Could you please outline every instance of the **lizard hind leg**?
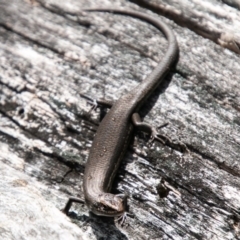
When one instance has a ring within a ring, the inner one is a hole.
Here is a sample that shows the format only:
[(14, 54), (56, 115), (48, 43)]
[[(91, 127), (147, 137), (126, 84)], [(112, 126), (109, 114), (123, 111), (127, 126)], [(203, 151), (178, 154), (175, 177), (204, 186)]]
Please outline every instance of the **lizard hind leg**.
[(80, 93), (80, 95), (81, 97), (86, 99), (88, 104), (92, 105), (91, 106), (90, 113), (92, 110), (96, 110), (96, 108), (100, 107), (111, 108), (114, 102), (110, 100), (107, 100), (102, 98), (97, 100), (97, 99), (90, 97), (84, 94)]

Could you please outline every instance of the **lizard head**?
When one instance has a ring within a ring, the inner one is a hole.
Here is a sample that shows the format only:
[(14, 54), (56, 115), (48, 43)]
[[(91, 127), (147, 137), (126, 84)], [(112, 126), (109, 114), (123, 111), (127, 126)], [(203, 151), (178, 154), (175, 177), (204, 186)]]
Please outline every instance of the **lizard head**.
[(91, 211), (95, 214), (97, 215), (110, 217), (121, 216), (124, 214), (126, 205), (126, 196), (123, 194), (119, 194), (115, 195), (110, 193), (103, 193), (98, 196), (98, 201), (94, 204), (91, 207)]

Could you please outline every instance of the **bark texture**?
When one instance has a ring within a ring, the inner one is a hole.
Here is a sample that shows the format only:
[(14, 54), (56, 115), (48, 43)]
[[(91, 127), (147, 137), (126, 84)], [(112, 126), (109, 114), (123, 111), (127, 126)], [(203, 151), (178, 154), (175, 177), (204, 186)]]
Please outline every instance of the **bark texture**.
[[(240, 233), (240, 89), (239, 23), (240, 15), (238, 1), (199, 1), (195, 0), (183, 1), (131, 1), (117, 0), (113, 2), (106, 0), (97, 1), (15, 0), (0, 0), (0, 190), (0, 239), (240, 239)], [(103, 97), (112, 100), (116, 100), (130, 89), (135, 88), (151, 71), (164, 54), (167, 42), (160, 32), (153, 27), (139, 20), (123, 16), (105, 13), (82, 13), (82, 7), (118, 7), (141, 11), (160, 18), (171, 26), (176, 35), (179, 44), (180, 54), (178, 63), (165, 80), (143, 106), (140, 113), (146, 122), (156, 126), (168, 121), (169, 125), (159, 131), (171, 140), (165, 146), (157, 142), (148, 147), (146, 136), (137, 132), (120, 168), (112, 192), (126, 192), (129, 196), (128, 202), (130, 215), (125, 226), (121, 226), (109, 218), (98, 217), (90, 213), (85, 205), (73, 204), (69, 218), (60, 212), (69, 196), (83, 197), (82, 182), (84, 168), (95, 132), (100, 122), (101, 114), (100, 110), (89, 112), (90, 107), (80, 93), (96, 98)]]

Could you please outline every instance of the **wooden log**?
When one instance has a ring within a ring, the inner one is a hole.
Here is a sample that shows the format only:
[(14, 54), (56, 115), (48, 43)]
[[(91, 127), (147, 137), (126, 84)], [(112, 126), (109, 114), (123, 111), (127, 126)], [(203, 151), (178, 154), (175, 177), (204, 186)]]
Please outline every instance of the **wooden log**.
[[(167, 0), (163, 1), (157, 0), (131, 0), (131, 1), (151, 10), (156, 13), (163, 15), (171, 19), (179, 25), (187, 28), (195, 32), (199, 35), (209, 39), (220, 45), (233, 51), (240, 54), (240, 23), (239, 12), (240, 2), (236, 0), (236, 1), (227, 0), (225, 1), (206, 0), (200, 1), (196, 0), (178, 1), (171, 1)], [(225, 2), (226, 4), (221, 3)]]
[[(143, 106), (140, 113), (144, 120), (156, 126), (168, 121), (169, 125), (159, 131), (171, 139), (165, 146), (157, 142), (150, 146), (146, 143), (149, 139), (137, 132), (121, 166), (112, 192), (124, 192), (129, 195), (128, 204), (131, 215), (128, 219), (128, 224), (122, 227), (109, 218), (97, 217), (90, 213), (86, 206), (73, 204), (69, 218), (60, 213), (69, 196), (83, 197), (82, 182), (84, 168), (95, 132), (100, 122), (101, 114), (100, 110), (89, 112), (90, 107), (80, 93), (96, 98), (104, 97), (115, 101), (130, 89), (135, 88), (151, 71), (164, 54), (168, 43), (158, 30), (146, 23), (129, 17), (105, 13), (82, 13), (81, 8), (95, 6), (95, 1), (46, 1), (0, 0), (0, 133), (1, 209), (0, 218), (1, 224), (0, 239), (16, 239), (15, 235), (27, 239), (59, 239), (66, 234), (66, 239), (126, 239), (239, 239), (239, 233), (240, 147), (240, 106), (240, 79), (239, 55), (234, 51), (222, 47), (214, 39), (200, 36), (199, 32), (170, 20), (133, 3), (119, 0), (114, 2), (114, 6), (141, 11), (160, 18), (172, 27), (179, 43), (180, 55), (176, 68), (171, 70), (166, 79)], [(206, 32), (211, 33), (210, 22), (203, 24), (212, 8), (206, 7), (197, 11), (202, 13), (202, 20), (199, 24)], [(223, 30), (219, 26), (229, 26), (217, 14), (210, 17), (215, 30), (220, 34)], [(190, 2), (200, 8), (203, 4), (195, 1), (190, 1), (184, 18), (194, 22)], [(240, 13), (232, 8), (231, 12), (224, 12), (230, 18), (239, 19)], [(113, 6), (109, 1), (99, 1), (98, 6)], [(220, 10), (229, 9), (224, 3), (216, 3)], [(168, 1), (172, 9), (177, 9), (176, 3)]]

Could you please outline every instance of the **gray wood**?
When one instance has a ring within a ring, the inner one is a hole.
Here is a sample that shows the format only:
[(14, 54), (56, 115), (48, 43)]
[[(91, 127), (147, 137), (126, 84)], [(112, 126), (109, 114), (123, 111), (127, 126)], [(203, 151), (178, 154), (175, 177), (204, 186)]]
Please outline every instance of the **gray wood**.
[[(169, 125), (160, 131), (172, 140), (171, 146), (155, 143), (151, 146), (147, 146), (147, 138), (137, 133), (119, 171), (113, 191), (120, 191), (129, 194), (129, 211), (133, 216), (128, 218), (128, 225), (121, 227), (111, 219), (98, 217), (90, 214), (85, 206), (74, 204), (70, 217), (66, 217), (60, 212), (70, 195), (82, 197), (82, 182), (84, 167), (94, 135), (100, 120), (100, 111), (88, 112), (90, 107), (78, 93), (83, 93), (94, 98), (104, 97), (112, 101), (136, 86), (152, 69), (163, 55), (166, 48), (166, 41), (156, 29), (138, 20), (126, 17), (103, 13), (81, 14), (80, 8), (95, 6), (95, 1), (46, 1), (0, 0), (0, 150), (0, 165), (1, 176), (0, 187), (2, 191), (0, 216), (1, 227), (0, 233), (1, 239), (15, 239), (16, 234), (26, 239), (60, 239), (61, 233), (59, 227), (73, 239), (119, 239), (239, 239), (239, 209), (240, 199), (239, 195), (240, 113), (240, 79), (239, 55), (235, 52), (225, 48), (189, 29), (166, 18), (159, 16), (173, 28), (179, 43), (180, 53), (179, 61), (176, 67), (144, 106), (140, 113), (145, 121), (157, 126), (168, 121)], [(129, 2), (116, 0), (114, 6), (138, 10), (159, 17), (154, 13)], [(199, 10), (202, 14), (202, 23), (207, 19), (204, 13), (209, 14), (211, 7)], [(211, 24), (215, 24), (213, 19), (225, 26), (224, 20), (215, 15), (211, 17)], [(113, 6), (112, 1), (98, 1), (98, 6)], [(184, 18), (193, 21), (189, 15), (195, 12), (189, 2), (189, 14)], [(49, 237), (40, 233), (44, 231), (43, 223), (48, 227)], [(230, 8), (218, 1), (218, 6), (224, 11)], [(211, 33), (210, 25), (203, 24), (202, 28)], [(240, 15), (238, 11), (233, 9), (236, 22)], [(184, 152), (178, 146), (186, 145), (188, 151)], [(172, 8), (177, 8), (173, 2), (168, 1)], [(199, 8), (203, 5), (192, 1)], [(224, 12), (231, 19), (231, 12)], [(33, 235), (33, 228), (38, 234)]]
[(178, 1), (170, 0), (132, 0), (130, 1), (141, 5), (143, 7), (148, 8), (157, 13), (165, 16), (171, 19), (179, 25), (187, 28), (191, 30), (199, 35), (209, 39), (220, 45), (233, 51), (240, 54), (240, 20), (239, 15), (240, 1), (236, 0), (237, 1), (201, 0), (182, 0)]

